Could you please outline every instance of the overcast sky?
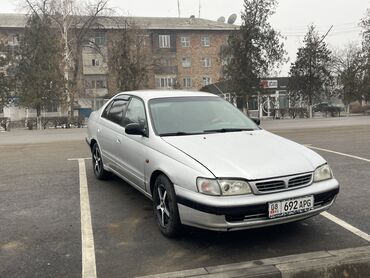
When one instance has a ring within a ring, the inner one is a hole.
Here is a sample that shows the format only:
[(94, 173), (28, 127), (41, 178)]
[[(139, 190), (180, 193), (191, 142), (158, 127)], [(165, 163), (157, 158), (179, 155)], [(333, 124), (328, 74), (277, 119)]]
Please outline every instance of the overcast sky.
[[(335, 48), (340, 48), (351, 42), (360, 42), (360, 29), (358, 25), (360, 19), (365, 16), (367, 8), (370, 8), (370, 0), (280, 0), (275, 14), (271, 19), (273, 26), (288, 38), (285, 42), (290, 60), (294, 62), (297, 49), (302, 43), (303, 38), (309, 24), (314, 23), (318, 28), (321, 34), (325, 34), (332, 24), (334, 26), (326, 40), (330, 47)], [(117, 13), (126, 15), (137, 16), (155, 16), (174, 17), (178, 16), (177, 0), (110, 0), (110, 6), (117, 9)], [(202, 18), (216, 20), (221, 16), (227, 17), (233, 13), (238, 14), (238, 19), (236, 23), (240, 23), (240, 14), (243, 8), (243, 0), (200, 0), (200, 14)], [(199, 10), (199, 0), (179, 0), (181, 9), (181, 17), (188, 17), (194, 15), (198, 16)], [(22, 12), (19, 8), (19, 0), (1, 0), (0, 13)], [(290, 63), (284, 66), (280, 75), (286, 75), (289, 69)]]

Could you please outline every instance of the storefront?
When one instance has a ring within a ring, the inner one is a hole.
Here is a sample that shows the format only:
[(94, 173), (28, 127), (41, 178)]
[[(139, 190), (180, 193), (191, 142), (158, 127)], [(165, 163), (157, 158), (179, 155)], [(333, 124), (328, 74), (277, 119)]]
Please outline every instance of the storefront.
[(217, 94), (236, 106), (244, 112), (249, 114), (250, 117), (260, 118), (279, 117), (279, 109), (286, 109), (290, 107), (290, 103), (288, 87), (289, 77), (277, 77), (275, 78), (269, 78), (261, 79), (260, 83), (260, 87), (256, 90), (255, 94), (247, 95), (245, 100), (240, 98), (245, 98), (237, 95), (231, 92), (231, 87), (228, 81), (219, 82), (217, 83), (208, 85), (200, 90)]
[(288, 90), (288, 77), (280, 77), (278, 78), (268, 78), (261, 80), (260, 85), (260, 90), (255, 94), (248, 97), (247, 106), (248, 111), (250, 116), (253, 117), (266, 118), (276, 116), (274, 117), (279, 117), (279, 109), (289, 108), (290, 104)]

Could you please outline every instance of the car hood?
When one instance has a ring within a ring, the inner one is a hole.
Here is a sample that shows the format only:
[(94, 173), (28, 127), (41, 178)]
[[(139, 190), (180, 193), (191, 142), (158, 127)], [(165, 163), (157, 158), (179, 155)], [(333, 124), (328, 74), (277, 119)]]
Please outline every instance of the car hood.
[(301, 145), (263, 130), (250, 131), (208, 134), (185, 136), (176, 136), (162, 137), (162, 139), (171, 145), (195, 159), (215, 175), (215, 177), (244, 178), (251, 180), (270, 178), (314, 171), (319, 166), (326, 162), (321, 156), (309, 149)]

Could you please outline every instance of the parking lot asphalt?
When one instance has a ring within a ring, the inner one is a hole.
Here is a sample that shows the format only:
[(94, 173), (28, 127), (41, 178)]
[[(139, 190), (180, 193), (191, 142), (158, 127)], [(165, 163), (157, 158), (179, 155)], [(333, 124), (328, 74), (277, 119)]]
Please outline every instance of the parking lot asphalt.
[[(369, 242), (323, 216), (318, 216), (300, 222), (272, 227), (228, 233), (211, 232), (187, 227), (180, 239), (167, 239), (161, 235), (155, 224), (150, 201), (117, 177), (107, 181), (99, 181), (94, 178), (90, 160), (85, 160), (92, 226), (95, 248), (97, 277), (130, 277), (253, 260), (318, 251), (364, 246)], [(51, 132), (53, 139), (29, 140), (25, 143), (8, 144), (12, 140), (0, 137), (0, 277), (81, 277), (82, 268), (79, 169), (77, 161), (67, 159), (74, 158), (85, 158), (90, 156), (86, 143), (82, 140), (84, 129), (74, 134), (76, 140), (65, 140), (61, 131), (56, 135)], [(266, 129), (303, 144), (307, 144), (324, 150), (316, 150), (328, 161), (341, 185), (341, 192), (335, 204), (328, 212), (365, 233), (370, 234), (370, 162), (330, 152), (333, 151), (370, 159), (370, 118), (368, 123), (339, 126), (323, 126), (319, 128), (292, 126), (285, 127), (282, 120), (277, 127), (271, 122), (266, 123)]]

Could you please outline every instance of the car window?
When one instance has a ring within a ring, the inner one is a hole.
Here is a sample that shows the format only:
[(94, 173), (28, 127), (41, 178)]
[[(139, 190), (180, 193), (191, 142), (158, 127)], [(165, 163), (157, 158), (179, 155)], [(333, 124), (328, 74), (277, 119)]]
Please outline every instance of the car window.
[(231, 104), (217, 97), (179, 97), (175, 98), (163, 98), (150, 100), (149, 107), (155, 129), (158, 134), (165, 134), (182, 132), (191, 133), (206, 133), (215, 130), (215, 132), (230, 129), (250, 129), (254, 130), (258, 129), (255, 123), (247, 117)]
[(110, 105), (108, 113), (106, 117), (109, 120), (118, 124), (122, 125), (123, 116), (125, 112), (128, 102), (127, 100), (119, 99), (117, 100), (115, 100), (112, 105)]
[(146, 117), (145, 110), (143, 102), (136, 98), (132, 98), (128, 106), (126, 114), (123, 122), (123, 126), (126, 127), (128, 124), (133, 123), (138, 123), (142, 128), (146, 128)]
[(108, 117), (109, 110), (111, 107), (113, 103), (113, 101), (111, 101), (105, 108), (101, 116), (101, 117), (106, 118)]

